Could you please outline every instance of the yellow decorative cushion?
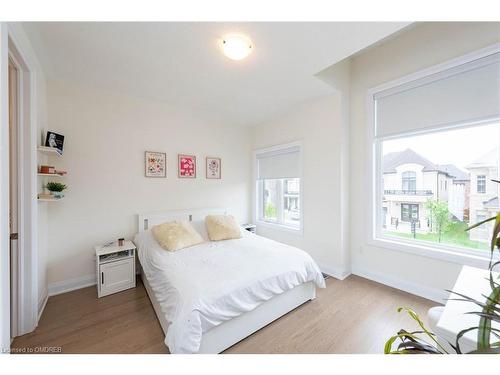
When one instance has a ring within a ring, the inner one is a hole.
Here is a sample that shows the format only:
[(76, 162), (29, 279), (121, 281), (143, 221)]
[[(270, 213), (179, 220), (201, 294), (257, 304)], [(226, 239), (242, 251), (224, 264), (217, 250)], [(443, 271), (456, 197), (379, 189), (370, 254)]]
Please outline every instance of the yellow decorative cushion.
[(152, 228), (153, 235), (160, 245), (163, 248), (169, 251), (175, 251), (198, 244), (203, 242), (203, 240), (199, 233), (193, 228), (189, 222), (185, 221), (172, 221), (157, 225)]
[(215, 241), (241, 238), (241, 230), (234, 217), (230, 215), (208, 215), (205, 219), (206, 226), (207, 230), (210, 240)]

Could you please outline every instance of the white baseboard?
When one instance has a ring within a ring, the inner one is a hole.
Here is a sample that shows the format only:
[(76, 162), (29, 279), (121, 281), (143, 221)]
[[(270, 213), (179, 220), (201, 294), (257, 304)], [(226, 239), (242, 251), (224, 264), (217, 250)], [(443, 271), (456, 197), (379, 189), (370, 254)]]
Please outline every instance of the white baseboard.
[(96, 274), (91, 274), (93, 275), (88, 275), (76, 278), (61, 281), (49, 284), (48, 289), (48, 295), (52, 296), (83, 288), (91, 286), (96, 284)]
[(351, 274), (350, 270), (345, 270), (338, 267), (331, 266), (323, 264), (319, 264), (319, 267), (322, 273), (340, 280), (343, 280)]
[(356, 275), (403, 291), (428, 299), (436, 302), (440, 304), (445, 304), (445, 300), (449, 297), (449, 293), (443, 290), (422, 285), (418, 283), (408, 281), (397, 277), (368, 270), (362, 267), (352, 265), (352, 273)]
[(37, 324), (40, 319), (43, 312), (47, 303), (49, 295), (48, 293), (48, 289), (46, 287), (43, 292), (38, 302), (38, 313)]

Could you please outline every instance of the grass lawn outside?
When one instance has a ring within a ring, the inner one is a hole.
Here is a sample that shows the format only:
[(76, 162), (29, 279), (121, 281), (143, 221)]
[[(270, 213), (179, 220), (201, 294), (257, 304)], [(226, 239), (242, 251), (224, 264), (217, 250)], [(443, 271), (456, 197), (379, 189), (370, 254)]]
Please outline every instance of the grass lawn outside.
[[(441, 243), (446, 244), (457, 245), (463, 247), (474, 249), (485, 250), (489, 251), (489, 244), (470, 240), (468, 232), (466, 232), (467, 224), (462, 222), (453, 222), (449, 227), (446, 232), (443, 232), (441, 236)], [(438, 233), (416, 233), (416, 239), (431, 242), (439, 242), (439, 237)], [(414, 238), (412, 233), (393, 232), (388, 231), (384, 233), (390, 236), (408, 238)]]

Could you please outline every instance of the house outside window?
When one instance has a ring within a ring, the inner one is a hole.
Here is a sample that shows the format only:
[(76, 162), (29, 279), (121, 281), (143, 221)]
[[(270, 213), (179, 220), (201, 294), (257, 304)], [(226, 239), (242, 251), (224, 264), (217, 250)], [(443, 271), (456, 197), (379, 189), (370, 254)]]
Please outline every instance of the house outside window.
[[(473, 251), (482, 251), (486, 256), (492, 227), (488, 225), (467, 231), (467, 227), (488, 217), (495, 216), (500, 210), (499, 186), (493, 185), (495, 189), (486, 189), (487, 182), (491, 179), (498, 179), (500, 159), (500, 122), (487, 125), (450, 130), (381, 141), (382, 195), (379, 202), (380, 212), (379, 232), (381, 237), (400, 238), (413, 241), (424, 241), (438, 245), (464, 248)], [(438, 145), (452, 137), (458, 143), (447, 145), (446, 151), (440, 152)], [(492, 148), (486, 153), (480, 142), (485, 139), (489, 139), (487, 149)], [(470, 140), (475, 138), (479, 139), (472, 147)], [(471, 181), (477, 186), (471, 188)], [(400, 185), (403, 189), (397, 190)]]
[(477, 178), (477, 193), (483, 194), (486, 193), (486, 176), (484, 175), (478, 175)]

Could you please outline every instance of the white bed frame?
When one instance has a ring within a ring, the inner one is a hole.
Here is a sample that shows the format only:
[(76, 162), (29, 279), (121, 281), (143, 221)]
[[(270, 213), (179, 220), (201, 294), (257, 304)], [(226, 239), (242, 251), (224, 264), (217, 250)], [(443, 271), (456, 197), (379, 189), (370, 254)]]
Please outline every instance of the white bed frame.
[[(313, 282), (306, 282), (263, 303), (255, 309), (223, 323), (204, 333), (202, 337), (199, 353), (206, 354), (215, 354), (223, 351), (287, 313), (308, 301), (316, 298), (316, 290)], [(138, 231), (143, 231), (165, 221), (174, 220), (204, 220), (205, 216), (211, 214), (225, 214), (226, 210), (222, 208), (208, 209), (181, 210), (158, 212), (138, 215)], [(147, 292), (164, 333), (167, 334), (168, 324), (157, 300), (141, 267), (141, 276)]]

